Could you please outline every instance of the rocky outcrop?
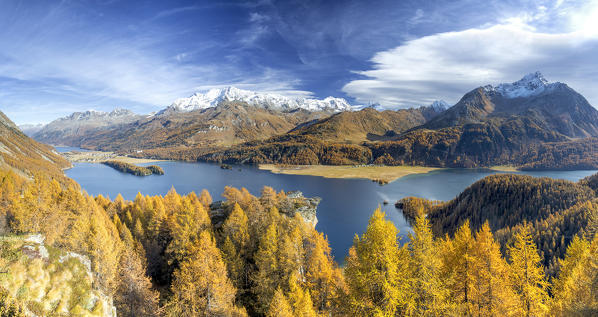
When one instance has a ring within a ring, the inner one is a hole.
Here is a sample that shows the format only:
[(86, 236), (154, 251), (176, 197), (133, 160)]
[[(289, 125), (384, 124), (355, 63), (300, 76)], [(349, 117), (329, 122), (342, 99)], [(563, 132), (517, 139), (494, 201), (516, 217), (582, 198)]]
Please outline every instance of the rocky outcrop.
[(285, 212), (289, 217), (294, 217), (296, 213), (302, 216), (305, 221), (312, 224), (315, 227), (318, 221), (317, 218), (317, 207), (321, 201), (320, 197), (307, 198), (303, 196), (303, 193), (299, 191), (292, 191), (287, 193), (287, 198), (293, 203), (293, 207), (281, 212)]
[[(287, 193), (285, 200), (279, 202), (278, 208), (280, 213), (289, 217), (293, 217), (298, 213), (305, 221), (315, 227), (317, 223), (317, 208), (322, 198), (316, 197), (310, 198), (304, 197), (302, 192), (298, 191), (292, 191)], [(211, 204), (209, 213), (212, 223), (216, 229), (221, 227), (221, 226), (228, 217), (232, 209), (230, 205), (223, 201), (216, 201)]]

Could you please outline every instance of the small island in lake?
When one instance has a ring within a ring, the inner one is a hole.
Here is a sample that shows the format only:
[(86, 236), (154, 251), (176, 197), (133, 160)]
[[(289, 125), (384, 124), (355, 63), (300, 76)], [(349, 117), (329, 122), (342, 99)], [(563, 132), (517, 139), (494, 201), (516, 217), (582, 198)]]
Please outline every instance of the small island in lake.
[(164, 175), (164, 172), (162, 168), (156, 165), (146, 166), (147, 167), (141, 166), (136, 166), (136, 165), (120, 161), (113, 160), (103, 161), (102, 163), (115, 169), (121, 172), (132, 174), (138, 176), (147, 176), (155, 174), (156, 175)]

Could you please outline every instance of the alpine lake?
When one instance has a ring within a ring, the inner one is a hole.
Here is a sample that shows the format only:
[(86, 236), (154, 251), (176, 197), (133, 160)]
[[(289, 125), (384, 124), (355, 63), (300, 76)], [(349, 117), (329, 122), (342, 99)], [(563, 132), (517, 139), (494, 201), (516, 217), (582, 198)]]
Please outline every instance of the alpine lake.
[[(75, 163), (73, 167), (65, 171), (67, 176), (78, 182), (88, 194), (96, 196), (100, 194), (114, 198), (120, 193), (126, 200), (133, 200), (139, 191), (144, 195), (165, 195), (173, 186), (180, 195), (194, 191), (198, 194), (203, 189), (207, 189), (215, 201), (220, 199), (225, 186), (244, 187), (255, 195), (259, 195), (263, 186), (272, 186), (275, 190), (294, 191), (301, 191), (305, 197), (318, 197), (322, 199), (317, 210), (317, 229), (328, 237), (332, 252), (338, 262), (342, 263), (353, 241), (355, 234), (361, 235), (367, 227), (368, 220), (373, 211), (380, 206), (389, 220), (393, 221), (404, 241), (411, 228), (400, 210), (395, 208), (394, 203), (403, 197), (414, 196), (435, 200), (450, 200), (476, 181), (486, 176), (502, 172), (484, 169), (442, 169), (423, 174), (414, 174), (405, 176), (385, 185), (380, 185), (367, 179), (337, 179), (314, 176), (275, 174), (253, 166), (233, 165), (231, 169), (223, 169), (217, 164), (194, 162), (163, 161), (138, 165), (159, 165), (166, 174), (141, 177), (119, 172), (103, 164), (91, 163)], [(575, 181), (598, 172), (594, 170), (580, 170), (576, 171), (537, 171), (515, 172), (536, 177), (547, 177)], [(58, 152), (80, 150), (76, 148), (58, 148)]]

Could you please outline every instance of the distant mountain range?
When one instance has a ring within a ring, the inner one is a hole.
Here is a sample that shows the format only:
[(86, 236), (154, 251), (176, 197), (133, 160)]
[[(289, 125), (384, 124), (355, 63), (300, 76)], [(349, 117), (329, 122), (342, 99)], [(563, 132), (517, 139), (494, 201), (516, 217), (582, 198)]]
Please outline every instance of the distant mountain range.
[[(598, 148), (598, 111), (589, 104), (585, 98), (563, 83), (549, 83), (540, 72), (525, 76), (517, 82), (477, 88), (468, 93), (455, 105), (436, 115), (426, 117), (424, 121), (414, 119), (408, 120), (412, 125), (391, 123), (392, 130), (380, 123), (364, 126), (368, 133), (362, 135), (360, 144), (354, 137), (351, 141), (359, 147), (349, 147), (337, 136), (346, 135), (355, 135), (350, 127), (361, 124), (363, 119), (372, 120), (382, 112), (358, 112), (363, 118), (340, 120), (342, 116), (347, 117), (351, 114), (342, 113), (290, 133), (283, 137), (275, 137), (259, 144), (252, 142), (221, 151), (201, 155), (199, 159), (213, 161), (256, 163), (271, 163), (334, 164), (338, 162), (350, 164), (420, 165), (445, 167), (484, 167), (496, 165), (513, 165), (523, 168), (543, 169), (598, 168), (598, 158), (594, 154)], [(387, 130), (382, 136), (380, 130)]]
[(345, 99), (341, 98), (328, 97), (322, 100), (309, 98), (291, 98), (277, 94), (263, 93), (252, 91), (239, 89), (234, 87), (227, 87), (220, 89), (211, 89), (204, 93), (197, 93), (187, 98), (182, 98), (175, 100), (173, 104), (160, 112), (161, 113), (173, 111), (185, 112), (210, 108), (215, 107), (222, 102), (231, 101), (237, 101), (244, 102), (250, 105), (262, 107), (268, 109), (288, 111), (292, 110), (301, 109), (312, 111), (329, 111), (333, 112), (348, 111), (354, 109)]
[(574, 138), (596, 136), (598, 135), (598, 111), (588, 103), (586, 99), (565, 84), (557, 82), (549, 83), (540, 73), (536, 72), (525, 76), (524, 78), (511, 84), (501, 84), (496, 87), (490, 86), (480, 87), (466, 94), (457, 104), (442, 115), (427, 123), (424, 127), (435, 129), (474, 123), (487, 122), (495, 118), (501, 123), (515, 118), (512, 117), (526, 118), (538, 125), (539, 128), (549, 131), (553, 131), (565, 136)]
[(93, 131), (98, 131), (111, 128), (118, 128), (122, 126), (145, 118), (152, 117), (152, 115), (139, 115), (134, 113), (129, 110), (119, 108), (110, 112), (106, 112), (91, 110), (83, 112), (76, 112), (68, 116), (53, 121), (41, 128), (37, 127), (33, 130), (21, 127), (24, 131), (40, 142), (56, 145), (71, 145), (80, 142), (82, 138), (85, 138), (87, 134)]
[(451, 107), (446, 102), (437, 101), (428, 106), (394, 111), (371, 107), (361, 108), (352, 106), (343, 99), (330, 97), (324, 99), (292, 98), (279, 95), (254, 92), (235, 88), (214, 89), (177, 100), (157, 114), (138, 115), (126, 110), (116, 110), (109, 113), (87, 111), (56, 120), (43, 127), (28, 127), (32, 136), (41, 142), (115, 151), (142, 156), (158, 156), (164, 158), (252, 163), (359, 164), (414, 165), (470, 167), (506, 164), (529, 168), (598, 168), (598, 159), (591, 154), (598, 145), (598, 111), (590, 105), (584, 97), (562, 82), (549, 83), (540, 72), (525, 75), (520, 81), (492, 86), (481, 86), (465, 94), (458, 103)]
[[(139, 115), (123, 109), (117, 109), (111, 112), (91, 111), (77, 112), (42, 126), (25, 125), (21, 128), (37, 140), (48, 144), (77, 146), (107, 150), (124, 151), (174, 147), (185, 148), (194, 147), (209, 148), (229, 146), (249, 141), (265, 139), (307, 126), (333, 114), (348, 114), (360, 107), (351, 106), (345, 99), (329, 97), (322, 100), (305, 98), (291, 98), (275, 94), (267, 94), (227, 87), (223, 89), (213, 89), (203, 93), (197, 93), (188, 98), (178, 99), (169, 106), (155, 114)], [(447, 103), (437, 102), (431, 106), (412, 111), (412, 115), (406, 116), (410, 111), (402, 110), (398, 113), (404, 117), (399, 125), (410, 127), (424, 123), (426, 118), (444, 110)], [(390, 122), (381, 126), (374, 126), (376, 119), (370, 118), (371, 126), (360, 128), (363, 135), (374, 132), (385, 133), (379, 129), (385, 128), (391, 130), (393, 111), (388, 111), (381, 117), (392, 115), (382, 120)], [(358, 141), (367, 139), (360, 137)]]

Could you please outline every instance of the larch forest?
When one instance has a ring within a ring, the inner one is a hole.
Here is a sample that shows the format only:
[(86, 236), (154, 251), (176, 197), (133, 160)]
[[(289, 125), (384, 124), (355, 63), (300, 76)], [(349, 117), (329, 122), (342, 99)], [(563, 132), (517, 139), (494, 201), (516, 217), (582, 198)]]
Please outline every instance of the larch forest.
[(598, 316), (598, 0), (487, 0), (360, 1), (356, 0), (162, 0), (0, 0), (0, 317), (90, 316), (99, 317), (334, 317), (339, 316), (404, 317), (485, 316), (536, 317)]

